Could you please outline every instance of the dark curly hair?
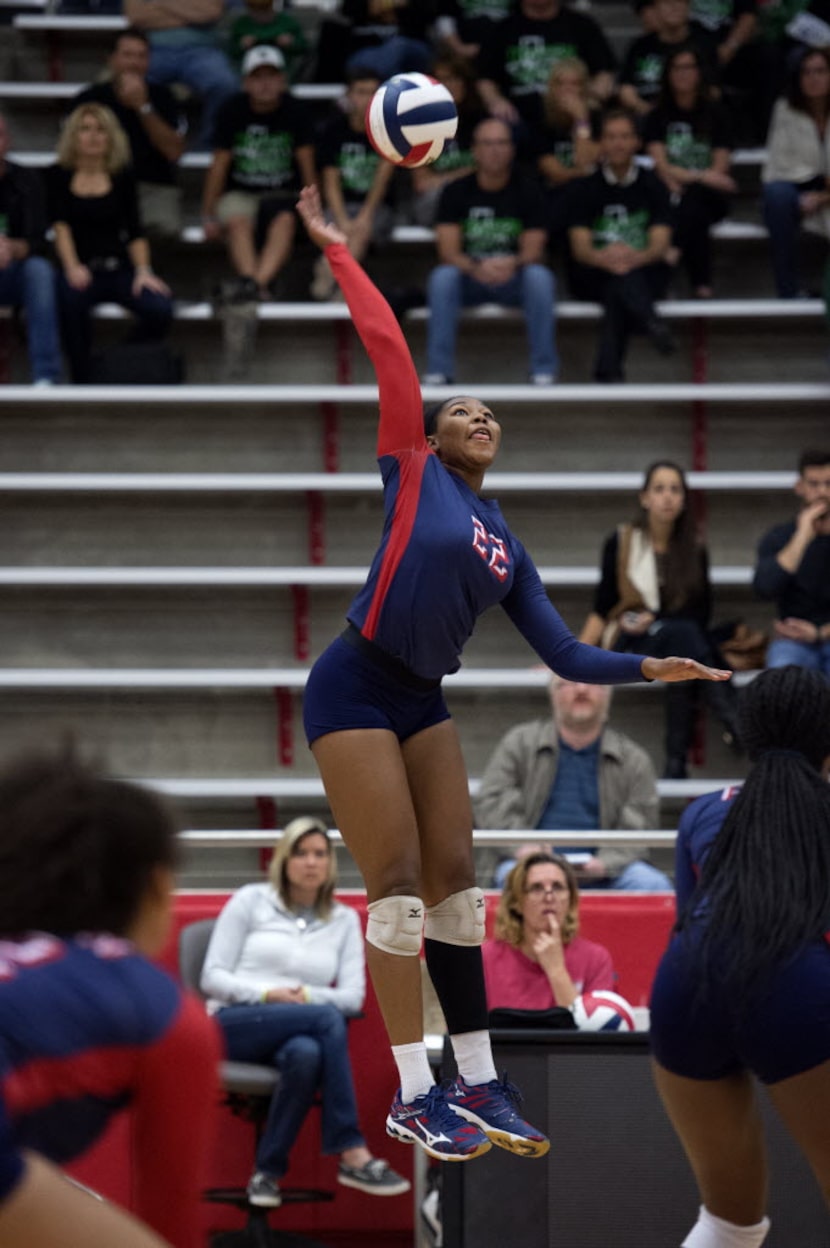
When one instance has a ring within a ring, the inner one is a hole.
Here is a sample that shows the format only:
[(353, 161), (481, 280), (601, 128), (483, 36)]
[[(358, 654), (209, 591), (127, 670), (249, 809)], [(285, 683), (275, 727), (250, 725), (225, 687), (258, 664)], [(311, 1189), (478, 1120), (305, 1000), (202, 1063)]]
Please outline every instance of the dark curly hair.
[(54, 754), (28, 753), (4, 768), (0, 775), (0, 936), (13, 939), (36, 929), (68, 937), (82, 931), (105, 931), (124, 936), (131, 928), (156, 867), (174, 868), (177, 861), (177, 822), (167, 805), (151, 792), (134, 784), (114, 779), (80, 759), (72, 746)]
[(696, 948), (705, 967), (717, 966), (718, 979), (733, 990), (737, 1000), (745, 1000), (769, 971), (816, 939), (821, 939), (830, 926), (830, 788), (820, 772), (830, 754), (830, 683), (818, 672), (792, 665), (763, 671), (742, 693), (739, 705), (739, 732), (753, 766), (703, 864), (699, 882), (677, 925), (680, 931), (696, 930)]

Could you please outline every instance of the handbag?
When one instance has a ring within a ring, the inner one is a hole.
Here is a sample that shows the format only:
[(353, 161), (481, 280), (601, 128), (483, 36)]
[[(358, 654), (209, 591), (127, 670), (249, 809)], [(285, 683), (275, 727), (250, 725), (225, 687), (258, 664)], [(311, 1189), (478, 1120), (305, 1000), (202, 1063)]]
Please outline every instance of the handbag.
[(756, 670), (764, 668), (768, 639), (767, 634), (761, 630), (753, 630), (743, 621), (739, 620), (735, 623), (731, 633), (717, 643), (721, 655), (726, 665), (734, 671)]
[(90, 382), (96, 385), (180, 385), (184, 379), (184, 367), (181, 355), (162, 342), (150, 341), (146, 342), (125, 342), (110, 346), (91, 357)]
[(547, 1009), (539, 1010), (503, 1007), (495, 1008), (489, 1011), (488, 1024), (490, 1029), (545, 1030), (578, 1030), (577, 1025), (570, 1009), (560, 1006), (554, 1006)]

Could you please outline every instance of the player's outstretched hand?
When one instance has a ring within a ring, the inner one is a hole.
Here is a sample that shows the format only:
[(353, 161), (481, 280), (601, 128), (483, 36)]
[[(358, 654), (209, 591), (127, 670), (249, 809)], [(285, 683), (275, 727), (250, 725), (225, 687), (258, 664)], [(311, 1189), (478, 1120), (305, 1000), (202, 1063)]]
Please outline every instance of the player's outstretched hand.
[(322, 249), (331, 244), (343, 244), (347, 242), (346, 235), (334, 224), (326, 221), (323, 210), (319, 192), (316, 186), (306, 186), (301, 191), (296, 207), (310, 237), (315, 244)]
[(728, 670), (712, 668), (691, 659), (673, 656), (661, 659), (648, 657), (643, 659), (641, 666), (642, 674), (649, 680), (659, 680), (665, 682), (676, 682), (694, 680), (724, 681), (730, 679), (732, 672)]

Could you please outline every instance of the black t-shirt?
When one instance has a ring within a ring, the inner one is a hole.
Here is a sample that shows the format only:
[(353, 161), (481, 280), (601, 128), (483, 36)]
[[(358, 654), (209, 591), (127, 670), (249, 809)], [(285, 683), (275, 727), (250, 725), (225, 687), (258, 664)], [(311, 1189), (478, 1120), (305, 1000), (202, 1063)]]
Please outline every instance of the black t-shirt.
[(637, 250), (644, 250), (648, 244), (648, 231), (655, 225), (668, 225), (670, 221), (670, 207), (668, 193), (660, 180), (652, 172), (638, 169), (636, 178), (628, 185), (609, 183), (603, 170), (599, 170), (587, 177), (574, 180), (568, 187), (568, 226), (586, 228), (591, 231), (593, 247), (600, 249), (612, 243), (623, 242)]
[(55, 166), (47, 170), (47, 193), (50, 223), (63, 222), (70, 227), (79, 261), (87, 265), (101, 259), (116, 259), (123, 264), (128, 264), (127, 243), (143, 235), (139, 219), (135, 181), (131, 171), (124, 170), (111, 176), (112, 186), (108, 193), (101, 196), (77, 196), (69, 189), (74, 171)]
[(429, 167), (432, 171), (442, 174), (463, 169), (473, 169), (475, 161), (472, 152), (472, 141), (473, 131), (480, 121), (485, 120), (488, 115), (483, 112), (476, 111), (472, 113), (460, 111), (456, 136), (446, 141), (442, 153)]
[(41, 180), (38, 175), (27, 169), (7, 161), (0, 179), (0, 232), (9, 238), (27, 241), (31, 253), (36, 253), (44, 248), (47, 224), (45, 195)]
[(436, 5), (437, 16), (449, 16), (454, 17), (459, 38), (465, 42), (478, 43), (489, 34), (493, 23), (508, 17), (513, 7), (512, 0), (444, 0)]
[(339, 110), (323, 127), (317, 142), (317, 163), (320, 170), (330, 167), (338, 168), (344, 201), (349, 204), (362, 203), (371, 189), (381, 159), (372, 146), (364, 131), (356, 132), (351, 126), (347, 117)]
[(717, 41), (708, 31), (691, 22), (689, 38), (679, 43), (662, 41), (656, 33), (644, 35), (633, 42), (627, 51), (620, 73), (620, 83), (634, 86), (641, 99), (648, 102), (655, 102), (660, 90), (665, 61), (670, 52), (684, 46), (691, 46), (698, 52), (707, 69), (709, 81), (715, 81), (717, 74)]
[(506, 186), (497, 192), (479, 188), (476, 174), (468, 175), (448, 184), (441, 193), (436, 216), (436, 224), (458, 224), (461, 228), (463, 253), (476, 259), (517, 254), (521, 235), (526, 229), (546, 229), (545, 205), (539, 186), (521, 173), (514, 173)]
[[(176, 180), (176, 164), (170, 161), (151, 143), (138, 113), (120, 103), (110, 82), (103, 82), (86, 88), (75, 98), (74, 106), (89, 102), (99, 103), (112, 110), (127, 135), (132, 155), (133, 173), (138, 181), (172, 186)], [(148, 84), (148, 98), (155, 111), (164, 122), (183, 134), (186, 128), (181, 112), (171, 91), (165, 86), (158, 84)]]
[(309, 115), (303, 104), (286, 93), (276, 109), (264, 114), (253, 111), (246, 93), (238, 93), (225, 102), (219, 110), (214, 131), (214, 148), (231, 151), (232, 157), (225, 190), (290, 193), (299, 192), (299, 178), (295, 162), (296, 148), (313, 144), (313, 131)]
[[(551, 155), (557, 158), (565, 168), (574, 168), (574, 122), (569, 122), (562, 125), (551, 125), (542, 119), (533, 127), (533, 158)], [(601, 120), (601, 113), (597, 110), (590, 110), (588, 118), (592, 138), (596, 141), (600, 138)]]
[(671, 164), (688, 170), (705, 170), (711, 166), (713, 151), (719, 148), (731, 148), (732, 142), (730, 120), (724, 108), (716, 103), (693, 110), (684, 110), (675, 105), (656, 107), (646, 118), (644, 124), (644, 143), (658, 142), (665, 145), (668, 159)]
[(739, 17), (747, 13), (756, 14), (758, 7), (755, 0), (691, 0), (690, 17), (694, 23), (698, 24), (716, 36), (718, 43), (723, 41)]
[(547, 20), (531, 20), (519, 14), (496, 23), (483, 45), (479, 59), (479, 77), (493, 80), (524, 116), (528, 108), (528, 99), (545, 91), (552, 66), (564, 58), (577, 57), (586, 64), (591, 75), (614, 69), (615, 61), (607, 40), (598, 25), (586, 15), (563, 8), (555, 18)]

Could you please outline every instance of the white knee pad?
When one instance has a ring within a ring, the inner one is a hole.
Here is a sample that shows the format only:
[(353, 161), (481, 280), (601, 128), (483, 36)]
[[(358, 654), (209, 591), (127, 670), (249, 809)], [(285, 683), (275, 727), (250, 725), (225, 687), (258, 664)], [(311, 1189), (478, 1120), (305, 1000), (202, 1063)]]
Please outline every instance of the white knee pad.
[(424, 906), (420, 898), (413, 896), (393, 895), (371, 903), (367, 906), (368, 916), (366, 941), (387, 953), (402, 956), (419, 956), (421, 948), (424, 920)]
[(451, 895), (436, 905), (426, 909), (424, 934), (429, 939), (457, 946), (477, 946), (482, 944), (485, 936), (485, 901), (483, 891), (477, 887), (472, 887)]
[(760, 1223), (750, 1226), (737, 1226), (711, 1214), (705, 1206), (700, 1206), (698, 1222), (683, 1242), (682, 1248), (761, 1248), (770, 1228), (770, 1220), (765, 1217)]

